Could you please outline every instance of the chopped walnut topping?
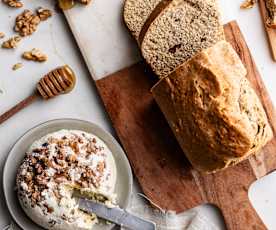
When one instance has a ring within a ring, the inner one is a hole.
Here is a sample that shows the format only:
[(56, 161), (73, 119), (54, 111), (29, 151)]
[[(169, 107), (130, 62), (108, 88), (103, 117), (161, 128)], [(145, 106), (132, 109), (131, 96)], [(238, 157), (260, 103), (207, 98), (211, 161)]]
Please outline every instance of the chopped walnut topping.
[(54, 210), (51, 206), (50, 208), (47, 204), (44, 204), (44, 206), (47, 210), (48, 213), (52, 213)]
[(70, 162), (68, 163), (72, 163), (76, 162), (77, 159), (75, 155), (72, 154), (66, 157), (66, 161)]
[(78, 154), (80, 150), (78, 144), (78, 142), (76, 141), (71, 142), (69, 144), (70, 146), (76, 154)]
[(11, 49), (16, 48), (21, 40), (22, 39), (18, 36), (15, 36), (7, 40), (2, 43), (2, 48)]
[(99, 162), (97, 168), (98, 171), (100, 171), (98, 172), (102, 174), (103, 173), (106, 166), (105, 167), (105, 162)]
[(12, 70), (14, 70), (14, 71), (19, 69), (23, 67), (23, 64), (21, 63), (17, 63), (13, 65)]
[(28, 182), (30, 182), (32, 180), (32, 176), (31, 173), (27, 173), (25, 177), (25, 181)]
[(19, 0), (2, 0), (2, 2), (11, 7), (18, 8), (23, 7), (23, 3)]
[(257, 0), (246, 0), (241, 4), (240, 8), (243, 9), (250, 9), (254, 7), (254, 6), (257, 2)]
[(45, 21), (46, 20), (50, 17), (52, 16), (52, 11), (48, 9), (45, 9), (41, 7), (37, 9), (37, 14), (41, 21)]
[(68, 181), (65, 176), (61, 175), (59, 175), (55, 177), (55, 182), (58, 183), (62, 183)]
[(40, 22), (40, 17), (34, 14), (32, 11), (28, 10), (24, 10), (23, 12), (16, 17), (16, 20), (14, 30), (20, 34), (22, 36), (26, 36), (30, 35), (36, 31), (37, 27)]
[(30, 50), (32, 51), (27, 51), (22, 54), (22, 56), (24, 59), (33, 61), (38, 62), (43, 62), (47, 61), (48, 58), (47, 55), (43, 54), (39, 49), (33, 48), (35, 49)]
[(5, 36), (6, 35), (2, 32), (0, 32), (0, 39), (4, 38)]

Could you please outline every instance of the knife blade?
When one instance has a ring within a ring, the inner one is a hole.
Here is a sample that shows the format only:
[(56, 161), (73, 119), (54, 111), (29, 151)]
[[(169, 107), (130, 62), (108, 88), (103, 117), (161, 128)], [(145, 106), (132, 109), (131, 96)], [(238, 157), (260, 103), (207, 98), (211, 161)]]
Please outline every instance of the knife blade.
[(156, 224), (152, 222), (148, 221), (136, 216), (129, 213), (127, 211), (117, 207), (111, 208), (101, 203), (90, 200), (85, 199), (83, 198), (79, 198), (78, 202), (79, 206), (80, 209), (84, 211), (96, 214), (99, 217), (114, 223), (122, 227), (129, 228), (127, 229), (137, 230), (141, 229), (146, 230), (155, 230), (156, 228)]

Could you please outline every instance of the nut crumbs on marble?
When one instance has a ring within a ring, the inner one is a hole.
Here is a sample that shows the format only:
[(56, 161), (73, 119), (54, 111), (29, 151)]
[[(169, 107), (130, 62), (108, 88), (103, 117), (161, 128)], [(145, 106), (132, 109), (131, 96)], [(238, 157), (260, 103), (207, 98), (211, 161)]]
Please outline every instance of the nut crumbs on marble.
[(17, 64), (13, 65), (12, 70), (14, 70), (14, 71), (19, 69), (23, 67), (23, 64), (21, 63), (15, 63)]
[(2, 32), (0, 32), (0, 39), (4, 38), (5, 36), (6, 35)]

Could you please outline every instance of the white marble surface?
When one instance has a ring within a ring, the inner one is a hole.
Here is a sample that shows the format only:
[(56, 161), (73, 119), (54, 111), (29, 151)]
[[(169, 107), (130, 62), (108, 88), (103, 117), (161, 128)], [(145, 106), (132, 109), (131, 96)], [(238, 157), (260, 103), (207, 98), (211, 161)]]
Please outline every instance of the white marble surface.
[[(65, 63), (70, 65), (75, 71), (78, 77), (76, 89), (69, 95), (59, 97), (48, 102), (38, 101), (5, 123), (0, 126), (0, 144), (1, 148), (0, 157), (0, 188), (2, 185), (2, 170), (5, 159), (10, 149), (16, 140), (25, 132), (32, 127), (47, 120), (58, 118), (77, 118), (91, 121), (98, 124), (111, 133), (115, 134), (108, 119), (82, 57), (80, 53), (64, 18), (61, 14), (56, 14), (49, 21), (42, 23), (39, 27), (37, 32), (32, 36), (24, 39), (16, 50), (6, 50), (0, 49), (0, 88), (2, 92), (0, 95), (0, 114), (6, 110), (21, 99), (29, 95), (40, 77), (45, 73), (54, 68)], [(275, 105), (276, 102), (276, 91), (274, 90), (276, 83), (275, 72), (276, 74), (276, 63), (272, 62), (265, 37), (264, 31), (259, 14), (258, 8), (246, 11), (239, 10), (240, 0), (221, 0), (221, 5), (223, 9), (225, 22), (234, 19), (238, 20), (240, 26), (243, 32)], [(275, 174), (257, 182), (252, 188), (250, 192), (250, 198), (270, 230), (276, 229), (276, 222), (275, 218), (276, 208), (276, 200), (275, 196), (276, 178)], [(104, 62), (105, 71), (111, 71), (119, 66), (123, 64), (118, 56), (124, 47), (120, 46), (118, 50), (103, 46), (107, 50), (102, 50), (98, 55), (95, 49), (94, 58), (101, 58)], [(0, 3), (0, 31), (5, 32), (9, 36), (13, 34), (13, 26), (14, 18), (21, 10), (9, 9)], [(20, 56), (23, 51), (34, 48), (39, 48), (49, 55), (49, 61), (43, 64), (27, 62), (21, 60)], [(93, 35), (87, 42), (97, 42), (96, 47), (102, 45), (106, 41), (104, 36), (97, 37), (97, 28), (91, 24), (91, 21), (85, 21), (81, 22), (86, 26), (86, 30), (93, 30)], [(9, 218), (8, 212), (4, 203), (2, 190), (0, 196), (0, 229), (9, 222)], [(24, 0), (26, 8), (33, 9), (41, 5), (53, 8), (53, 1), (45, 0)], [(217, 213), (214, 213), (211, 208), (205, 206), (199, 209), (206, 214), (212, 221), (220, 223), (220, 219), (217, 218)], [(16, 71), (11, 70), (12, 65), (20, 61), (24, 64), (23, 68)], [(100, 12), (96, 15), (101, 15), (106, 16), (113, 11), (112, 5), (108, 5), (106, 13)], [(101, 0), (94, 0), (95, 6), (97, 2), (103, 1)], [(85, 7), (79, 12), (81, 13), (85, 12)], [(116, 39), (122, 39), (118, 33)], [(99, 70), (99, 76), (105, 73)], [(114, 65), (113, 59), (119, 64)], [(113, 28), (110, 24), (109, 28)], [(97, 9), (92, 10), (97, 12)]]

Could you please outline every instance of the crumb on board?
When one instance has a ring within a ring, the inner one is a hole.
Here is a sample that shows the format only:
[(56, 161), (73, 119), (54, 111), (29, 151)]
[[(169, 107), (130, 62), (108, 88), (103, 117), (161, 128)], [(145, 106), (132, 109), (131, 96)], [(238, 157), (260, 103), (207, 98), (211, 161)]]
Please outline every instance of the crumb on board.
[(257, 2), (257, 0), (246, 0), (241, 4), (240, 8), (243, 9), (250, 9), (254, 7), (254, 6)]
[(0, 33), (0, 39), (4, 38), (5, 37), (5, 33), (1, 32)]
[(38, 49), (35, 48), (30, 51), (27, 51), (22, 54), (22, 58), (24, 58), (24, 59), (33, 61), (38, 62), (43, 62), (47, 61), (48, 58), (46, 54), (43, 53)]
[(16, 48), (21, 40), (20, 36), (15, 36), (13, 37), (12, 37), (2, 43), (2, 48), (8, 49), (12, 49)]
[(23, 64), (21, 63), (17, 63), (13, 65), (12, 70), (16, 71), (17, 70), (23, 67)]

